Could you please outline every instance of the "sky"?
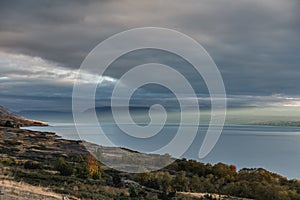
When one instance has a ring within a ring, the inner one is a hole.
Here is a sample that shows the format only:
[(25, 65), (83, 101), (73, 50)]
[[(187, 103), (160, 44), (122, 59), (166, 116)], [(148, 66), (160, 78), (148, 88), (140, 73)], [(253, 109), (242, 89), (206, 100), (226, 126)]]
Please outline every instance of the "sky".
[[(151, 0), (101, 0), (71, 1), (49, 0), (44, 1), (34, 0), (23, 1), (19, 0), (2, 0), (0, 4), (0, 104), (14, 111), (29, 110), (70, 110), (73, 84), (81, 63), (90, 51), (99, 43), (112, 35), (132, 28), (145, 27), (161, 27), (173, 29), (190, 36), (202, 45), (214, 60), (220, 71), (223, 78), (227, 94), (229, 106), (235, 107), (256, 106), (300, 106), (300, 68), (299, 64), (300, 44), (299, 38), (300, 32), (300, 0), (213, 0)], [(118, 60), (103, 79), (97, 99), (98, 105), (107, 105), (110, 96), (110, 92), (120, 73), (130, 64), (146, 62), (154, 58), (162, 62), (177, 65), (178, 69), (185, 70), (187, 64), (174, 57), (155, 51), (143, 51), (132, 53)], [(171, 99), (161, 88), (145, 88), (136, 93), (136, 104), (150, 104), (158, 99)], [(92, 73), (86, 73), (78, 80), (85, 85), (98, 78)], [(204, 86), (197, 96), (205, 103), (209, 99)]]

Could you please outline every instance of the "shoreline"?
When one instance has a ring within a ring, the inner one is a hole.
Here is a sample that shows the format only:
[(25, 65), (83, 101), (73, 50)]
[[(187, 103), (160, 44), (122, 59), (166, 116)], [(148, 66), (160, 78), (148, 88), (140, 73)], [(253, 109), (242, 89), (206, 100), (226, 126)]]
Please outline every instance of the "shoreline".
[[(290, 179), (295, 179), (300, 180), (298, 173), (294, 171), (294, 168), (291, 168), (291, 170), (284, 170), (280, 167), (275, 167), (278, 165), (274, 165), (268, 164), (274, 161), (266, 162), (261, 162), (257, 165), (254, 164), (243, 160), (239, 160), (239, 158), (226, 160), (221, 157), (217, 155), (217, 157), (215, 158), (202, 159), (198, 159), (192, 156), (185, 156), (181, 158), (196, 160), (199, 162), (205, 163), (216, 164), (220, 162), (227, 164), (235, 164), (237, 167), (237, 169), (250, 168), (264, 168), (274, 172), (275, 173), (279, 174), (283, 174)], [(284, 133), (280, 133), (280, 130), (278, 133), (274, 133), (271, 131), (270, 133), (262, 134), (263, 135), (255, 134), (241, 133), (237, 135), (236, 136), (244, 138), (245, 137), (253, 137), (253, 138), (262, 136), (263, 137), (271, 137), (275, 139), (279, 136), (293, 136), (298, 137), (299, 134), (293, 132), (295, 131), (291, 130), (286, 130), (289, 132)], [(66, 134), (68, 136), (66, 137), (62, 134), (60, 134), (56, 131), (52, 131), (50, 132), (54, 132), (63, 139), (76, 141), (81, 139), (72, 138), (72, 135)], [(236, 133), (232, 133), (230, 129), (226, 131), (228, 132), (223, 133), (223, 137), (233, 137)], [(142, 153), (143, 153), (140, 149), (136, 149), (128, 147), (129, 146), (123, 145), (125, 146), (119, 146), (115, 148), (124, 148)], [(264, 129), (268, 129), (269, 127), (264, 126), (250, 125), (250, 127), (261, 127)], [(238, 126), (234, 125), (233, 127), (241, 128), (248, 127), (248, 125), (241, 125), (243, 126), (238, 125)], [(110, 146), (99, 144), (98, 145), (106, 147)], [(67, 126), (70, 125), (74, 125), (72, 124), (63, 124)], [(51, 122), (49, 128), (51, 129)], [(143, 152), (146, 153), (146, 155), (148, 151)], [(237, 161), (238, 162), (233, 162), (233, 161)], [(272, 127), (275, 128), (277, 127)]]

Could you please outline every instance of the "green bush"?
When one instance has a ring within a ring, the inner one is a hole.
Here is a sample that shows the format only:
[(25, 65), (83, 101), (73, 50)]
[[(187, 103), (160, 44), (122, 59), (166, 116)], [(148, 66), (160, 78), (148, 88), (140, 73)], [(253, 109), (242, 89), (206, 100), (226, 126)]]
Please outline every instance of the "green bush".
[(60, 172), (61, 175), (65, 176), (69, 176), (73, 174), (74, 170), (74, 166), (72, 164), (68, 163), (61, 157), (54, 163), (54, 169)]
[(2, 161), (2, 163), (9, 166), (12, 165), (12, 160), (9, 158), (4, 158), (0, 161)]

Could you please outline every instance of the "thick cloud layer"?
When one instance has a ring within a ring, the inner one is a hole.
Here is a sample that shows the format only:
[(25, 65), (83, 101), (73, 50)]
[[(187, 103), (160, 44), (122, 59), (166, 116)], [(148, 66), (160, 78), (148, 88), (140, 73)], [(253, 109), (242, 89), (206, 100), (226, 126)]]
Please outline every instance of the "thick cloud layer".
[[(278, 94), (282, 97), (298, 97), (300, 88), (299, 74), (300, 30), (300, 17), (299, 12), (300, 4), (299, 0), (274, 0), (208, 1), (189, 0), (185, 1), (175, 0), (157, 0), (151, 1), (145, 0), (133, 1), (129, 0), (75, 1), (61, 1), (51, 0), (47, 1), (31, 0), (27, 1), (5, 0), (0, 2), (0, 95), (2, 103), (14, 109), (18, 104), (10, 101), (16, 99), (20, 101), (29, 97), (39, 102), (27, 108), (42, 106), (43, 98), (49, 96), (58, 99), (54, 104), (58, 109), (61, 101), (68, 105), (72, 89), (72, 82), (83, 59), (97, 44), (113, 34), (135, 27), (154, 26), (170, 28), (180, 31), (194, 38), (205, 47), (215, 61), (222, 74), (229, 96), (243, 95), (238, 99), (257, 99), (261, 96), (267, 96), (270, 101), (277, 101), (274, 94)], [(118, 64), (112, 72), (117, 74), (123, 70), (123, 64)], [(129, 64), (138, 58), (133, 56), (125, 61)], [(139, 58), (146, 60), (149, 55), (140, 53)], [(22, 56), (29, 60), (19, 61)], [(26, 70), (20, 68), (25, 65)]]

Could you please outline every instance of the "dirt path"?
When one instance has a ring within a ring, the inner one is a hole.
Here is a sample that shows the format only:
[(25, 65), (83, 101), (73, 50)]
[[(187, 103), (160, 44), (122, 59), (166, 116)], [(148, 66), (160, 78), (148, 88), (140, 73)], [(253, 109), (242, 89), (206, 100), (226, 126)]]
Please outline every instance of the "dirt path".
[(230, 197), (226, 195), (222, 195), (209, 193), (200, 193), (184, 192), (179, 192), (182, 194), (187, 195), (193, 197), (199, 198), (203, 198), (207, 196), (209, 196), (216, 199), (227, 200), (225, 199), (236, 200), (252, 200), (250, 199), (242, 198), (234, 197)]

